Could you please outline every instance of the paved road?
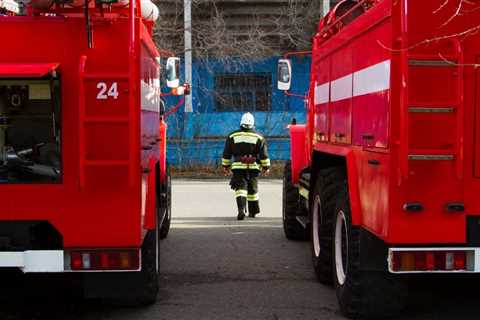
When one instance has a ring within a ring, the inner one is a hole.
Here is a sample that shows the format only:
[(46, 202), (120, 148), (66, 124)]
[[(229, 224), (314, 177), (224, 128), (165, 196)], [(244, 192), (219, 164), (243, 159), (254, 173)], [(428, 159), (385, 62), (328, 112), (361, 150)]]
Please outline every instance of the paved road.
[(257, 218), (239, 222), (235, 220), (236, 212), (233, 194), (229, 191), (226, 181), (201, 183), (190, 181), (182, 181), (175, 185), (174, 211), (177, 217), (170, 237), (163, 243), (165, 256), (163, 268), (165, 296), (156, 308), (165, 314), (166, 319), (342, 319), (336, 312), (337, 307), (332, 288), (321, 288), (315, 281), (311, 269), (309, 252), (307, 244), (285, 241), (281, 224), (281, 181), (269, 181), (260, 185), (262, 214)]
[[(151, 307), (140, 309), (127, 309), (87, 301), (71, 303), (63, 302), (57, 297), (45, 296), (40, 303), (26, 303), (18, 302), (0, 305), (0, 320), (40, 319), (85, 320), (152, 320), (169, 319), (182, 320), (277, 319), (292, 320), (296, 319), (313, 320), (345, 319), (338, 313), (334, 290), (315, 282), (310, 263), (309, 244), (286, 241), (281, 226), (281, 181), (263, 181), (260, 185), (262, 200), (262, 215), (254, 220), (236, 221), (233, 195), (228, 189), (226, 181), (175, 181), (173, 190), (175, 219), (168, 239), (162, 242), (162, 263), (161, 292), (157, 303)], [(409, 311), (402, 319), (426, 320), (431, 319), (478, 319), (480, 314), (478, 299), (479, 282), (471, 282), (472, 278), (456, 278), (420, 279), (412, 291)]]

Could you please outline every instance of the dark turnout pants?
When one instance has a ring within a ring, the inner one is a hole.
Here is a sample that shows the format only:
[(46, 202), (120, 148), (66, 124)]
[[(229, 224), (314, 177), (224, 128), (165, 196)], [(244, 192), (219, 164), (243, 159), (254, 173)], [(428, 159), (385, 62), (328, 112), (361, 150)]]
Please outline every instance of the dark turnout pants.
[(230, 184), (231, 188), (235, 191), (236, 199), (239, 212), (246, 212), (247, 206), (248, 202), (248, 212), (251, 216), (260, 213), (259, 203), (258, 188), (258, 180), (259, 170), (250, 170), (246, 169), (242, 170), (238, 169), (239, 170), (232, 170), (233, 174)]

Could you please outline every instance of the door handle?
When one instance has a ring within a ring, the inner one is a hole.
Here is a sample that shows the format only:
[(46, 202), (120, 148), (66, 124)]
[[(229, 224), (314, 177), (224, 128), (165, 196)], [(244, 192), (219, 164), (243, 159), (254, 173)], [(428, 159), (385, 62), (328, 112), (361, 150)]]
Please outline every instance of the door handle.
[(363, 134), (362, 137), (364, 140), (370, 140), (368, 141), (374, 140), (375, 136), (374, 138), (374, 135), (370, 134)]

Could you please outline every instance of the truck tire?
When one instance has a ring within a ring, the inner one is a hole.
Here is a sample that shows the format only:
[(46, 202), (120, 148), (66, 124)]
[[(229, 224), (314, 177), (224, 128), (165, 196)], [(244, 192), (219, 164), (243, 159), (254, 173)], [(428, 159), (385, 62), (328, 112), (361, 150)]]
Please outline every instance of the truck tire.
[(332, 260), (333, 218), (335, 210), (336, 196), (340, 187), (340, 182), (345, 175), (343, 169), (336, 167), (332, 167), (320, 171), (316, 181), (311, 202), (310, 211), (311, 231), (311, 237), (312, 259), (315, 273), (319, 282), (326, 284), (331, 285), (333, 275)]
[(291, 161), (287, 161), (284, 168), (283, 183), (283, 191), (282, 198), (283, 202), (282, 209), (283, 225), (284, 231), (286, 238), (290, 240), (303, 241), (308, 240), (308, 229), (304, 228), (296, 218), (299, 210), (299, 193), (298, 189), (293, 185), (292, 180)]
[(168, 165), (167, 167), (166, 178), (166, 182), (164, 187), (165, 189), (166, 196), (163, 202), (161, 210), (165, 210), (165, 217), (161, 226), (160, 227), (160, 233), (159, 235), (160, 239), (164, 239), (168, 236), (171, 224), (171, 211), (172, 195), (171, 176), (170, 171)]
[(360, 240), (360, 228), (352, 225), (348, 190), (346, 178), (344, 177), (337, 198), (333, 231), (334, 235), (332, 242), (334, 259), (332, 264), (334, 272), (333, 278), (338, 302), (342, 313), (351, 318), (382, 318), (395, 316), (399, 314), (405, 305), (407, 294), (407, 283), (385, 271), (365, 271), (360, 268), (361, 251)]
[(154, 230), (147, 232), (141, 251), (141, 271), (137, 274), (139, 279), (138, 290), (131, 300), (130, 306), (145, 306), (155, 304), (159, 289), (159, 266), (160, 248), (159, 244), (158, 231)]

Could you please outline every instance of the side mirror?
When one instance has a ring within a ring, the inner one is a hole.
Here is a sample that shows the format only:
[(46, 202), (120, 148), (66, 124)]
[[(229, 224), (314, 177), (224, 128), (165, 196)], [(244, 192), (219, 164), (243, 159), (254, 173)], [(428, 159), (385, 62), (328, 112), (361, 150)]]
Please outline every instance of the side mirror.
[(290, 90), (291, 87), (292, 71), (291, 61), (287, 59), (281, 59), (278, 61), (277, 78), (277, 86), (279, 90), (286, 91)]
[(180, 58), (176, 57), (169, 57), (167, 60), (166, 68), (167, 76), (167, 87), (172, 88), (178, 88), (180, 85)]

